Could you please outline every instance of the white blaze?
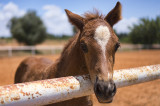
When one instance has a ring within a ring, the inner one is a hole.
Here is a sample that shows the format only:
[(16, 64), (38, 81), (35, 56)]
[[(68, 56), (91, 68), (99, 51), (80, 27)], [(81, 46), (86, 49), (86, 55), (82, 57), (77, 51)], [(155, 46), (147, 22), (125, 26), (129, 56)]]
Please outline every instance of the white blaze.
[(106, 49), (106, 46), (109, 40), (111, 35), (110, 36), (110, 32), (107, 26), (103, 26), (101, 25), (97, 27), (95, 33), (94, 38), (101, 47), (103, 53), (102, 53), (104, 57), (105, 61), (106, 59), (105, 53)]
[[(103, 26), (101, 25), (97, 27), (95, 33), (94, 38), (100, 46), (102, 50), (103, 60), (105, 64), (106, 60), (106, 54), (105, 56), (106, 52), (105, 54), (106, 50), (106, 46), (110, 38), (111, 37), (110, 32), (107, 26)], [(103, 77), (103, 80), (108, 80), (110, 76), (110, 74), (108, 71), (108, 77)], [(107, 68), (103, 65), (102, 63), (102, 67)]]

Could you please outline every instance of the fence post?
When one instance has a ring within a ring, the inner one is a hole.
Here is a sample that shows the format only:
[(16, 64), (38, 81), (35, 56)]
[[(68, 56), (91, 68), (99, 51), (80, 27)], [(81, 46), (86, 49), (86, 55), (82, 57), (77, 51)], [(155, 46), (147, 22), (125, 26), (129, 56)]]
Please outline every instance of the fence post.
[(12, 47), (9, 47), (8, 50), (8, 56), (11, 57), (12, 55)]
[(32, 55), (33, 55), (37, 54), (35, 52), (35, 47), (33, 46), (32, 45), (31, 50)]
[(53, 48), (52, 50), (51, 48), (52, 54), (55, 54), (55, 49)]

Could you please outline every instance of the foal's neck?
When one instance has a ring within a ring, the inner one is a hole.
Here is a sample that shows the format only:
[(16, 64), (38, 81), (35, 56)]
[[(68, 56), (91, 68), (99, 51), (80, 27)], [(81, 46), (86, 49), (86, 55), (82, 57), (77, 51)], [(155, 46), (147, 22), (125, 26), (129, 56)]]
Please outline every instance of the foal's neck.
[(57, 75), (54, 77), (59, 77), (72, 76), (79, 75), (88, 74), (88, 73), (85, 63), (84, 57), (82, 51), (80, 50), (79, 39), (78, 41), (79, 37), (78, 39), (80, 33), (77, 33), (73, 38), (65, 47), (60, 57), (57, 61), (55, 67), (56, 67), (56, 71), (55, 75)]

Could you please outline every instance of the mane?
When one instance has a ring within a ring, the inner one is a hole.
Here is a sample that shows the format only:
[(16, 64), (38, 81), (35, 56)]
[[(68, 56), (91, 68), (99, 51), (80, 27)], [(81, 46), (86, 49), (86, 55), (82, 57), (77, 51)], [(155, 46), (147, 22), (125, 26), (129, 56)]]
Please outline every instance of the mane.
[[(76, 34), (71, 38), (70, 38), (68, 42), (64, 47), (63, 52), (62, 50), (61, 56), (63, 56), (65, 54), (67, 53), (65, 52), (70, 52), (71, 49), (74, 49), (69, 46), (75, 46), (79, 36), (79, 32), (76, 33), (78, 34)], [(70, 51), (68, 51), (68, 50), (69, 50)]]
[(104, 15), (103, 15), (96, 9), (95, 9), (91, 12), (92, 11), (85, 12), (87, 13), (83, 13), (85, 14), (83, 15), (86, 20), (87, 18), (87, 22), (88, 21), (99, 18), (102, 19), (104, 19)]

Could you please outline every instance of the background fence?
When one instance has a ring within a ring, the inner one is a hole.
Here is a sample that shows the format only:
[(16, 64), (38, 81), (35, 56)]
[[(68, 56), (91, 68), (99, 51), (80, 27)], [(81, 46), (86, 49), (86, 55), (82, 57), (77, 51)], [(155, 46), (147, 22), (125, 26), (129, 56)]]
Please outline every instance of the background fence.
[(36, 50), (50, 50), (53, 55), (55, 52), (55, 50), (62, 50), (63, 48), (63, 46), (6, 46), (4, 47), (0, 47), (0, 51), (8, 51), (8, 56), (12, 56), (13, 55), (13, 51), (19, 51), (30, 50), (32, 55), (35, 55), (36, 54)]
[[(6, 51), (8, 52), (8, 56), (11, 56), (9, 57), (13, 56), (13, 51), (24, 51), (28, 50), (31, 51), (31, 54), (34, 55), (36, 54), (36, 50), (50, 50), (51, 52), (49, 53), (54, 54), (55, 54), (55, 51), (58, 50), (62, 50), (64, 46), (65, 45), (58, 46), (58, 45), (56, 46), (0, 46), (0, 52), (2, 51)], [(122, 47), (119, 48), (119, 51), (137, 50), (146, 48), (147, 46), (148, 45), (143, 45), (139, 44), (135, 45), (129, 44), (122, 44)], [(154, 44), (153, 46), (152, 44), (152, 49), (159, 49), (160, 47), (160, 45), (158, 44)]]

